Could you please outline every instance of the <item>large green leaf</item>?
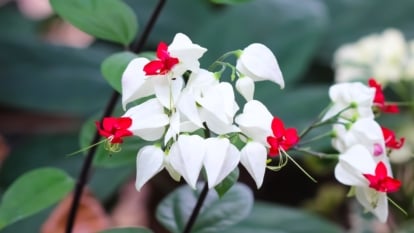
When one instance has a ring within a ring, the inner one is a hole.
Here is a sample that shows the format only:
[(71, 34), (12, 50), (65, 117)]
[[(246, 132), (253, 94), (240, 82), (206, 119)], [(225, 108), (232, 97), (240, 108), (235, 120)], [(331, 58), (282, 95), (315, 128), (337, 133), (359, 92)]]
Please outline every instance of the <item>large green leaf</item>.
[(333, 224), (314, 215), (298, 210), (273, 204), (267, 203), (256, 202), (252, 212), (244, 221), (228, 229), (221, 231), (221, 233), (299, 233), (322, 233), (320, 232), (329, 233), (339, 233), (344, 232), (344, 230)]
[[(86, 49), (77, 49), (49, 44), (41, 40), (41, 36), (36, 34), (36, 25), (32, 22), (25, 19), (12, 7), (2, 7), (0, 11), (0, 26), (3, 25), (0, 37), (0, 66), (0, 103), (4, 105), (32, 110), (73, 115), (85, 115), (90, 114), (102, 108), (109, 97), (111, 89), (99, 73), (100, 62), (114, 50), (100, 45), (95, 45)], [(16, 26), (10, 26), (6, 22), (16, 22)]]
[(219, 196), (222, 197), (237, 181), (239, 177), (239, 170), (237, 166), (224, 180), (214, 187)]
[(65, 172), (55, 168), (43, 168), (34, 170), (24, 174), (13, 183), (3, 195), (0, 207), (0, 229), (1, 229), (8, 225), (42, 210), (57, 202), (68, 194), (72, 190), (74, 183), (73, 179), (68, 176)]
[(99, 38), (123, 44), (125, 46), (132, 42), (137, 33), (138, 26), (137, 19), (134, 12), (130, 7), (120, 0), (50, 0), (52, 7), (61, 17), (80, 29), (85, 32)]
[[(41, 135), (28, 136), (15, 141), (15, 147), (4, 162), (0, 174), (0, 188), (6, 188), (18, 177), (24, 173), (40, 167), (49, 166), (59, 168), (64, 170), (73, 177), (78, 177), (85, 156), (77, 155), (69, 157), (66, 155), (79, 149), (79, 141), (78, 134), (67, 135), (63, 134), (52, 134), (50, 135)], [(103, 168), (95, 169), (88, 185), (96, 196), (101, 200), (107, 200), (116, 190), (134, 171), (134, 166), (129, 167), (123, 167), (118, 169), (110, 168)]]
[(152, 231), (146, 228), (112, 228), (114, 229), (110, 229), (98, 232), (99, 233), (152, 233)]
[[(253, 196), (251, 190), (246, 186), (239, 183), (233, 186), (229, 191), (220, 198), (215, 191), (209, 191), (200, 213), (192, 229), (191, 233), (205, 233), (222, 232), (222, 230), (239, 222), (249, 215), (253, 204)], [(156, 214), (157, 219), (169, 230), (174, 233), (182, 232), (188, 220), (195, 205), (201, 189), (200, 185), (196, 191), (187, 186), (179, 188), (167, 196), (158, 206)]]
[(131, 60), (137, 57), (137, 55), (133, 53), (129, 52), (120, 52), (110, 56), (104, 60), (101, 66), (101, 71), (104, 77), (113, 88), (120, 93), (122, 89), (121, 84), (122, 75), (127, 66)]

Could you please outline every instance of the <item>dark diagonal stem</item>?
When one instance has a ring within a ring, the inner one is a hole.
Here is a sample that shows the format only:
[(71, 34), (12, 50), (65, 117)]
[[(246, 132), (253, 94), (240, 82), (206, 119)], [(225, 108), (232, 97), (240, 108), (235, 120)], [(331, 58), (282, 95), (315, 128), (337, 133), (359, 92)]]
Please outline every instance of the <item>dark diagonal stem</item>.
[[(79, 176), (75, 187), (74, 194), (66, 224), (66, 233), (72, 233), (76, 217), (80, 202), (81, 197), (85, 186), (89, 178), (93, 160), (95, 155), (96, 150), (96, 146), (93, 146), (88, 152), (83, 163), (81, 172)], [(158, 4), (154, 10), (152, 15), (145, 28), (143, 33), (137, 42), (131, 47), (131, 51), (135, 53), (139, 53), (143, 48), (162, 9), (165, 4), (166, 0), (159, 0)], [(110, 116), (112, 113), (120, 96), (118, 92), (114, 91), (105, 109), (100, 122), (106, 117)], [(99, 142), (100, 136), (97, 130), (90, 145), (93, 145)]]
[(205, 200), (209, 190), (207, 182), (206, 182), (199, 196), (196, 204), (187, 223), (183, 232), (184, 233), (190, 233), (193, 226), (200, 212), (202, 206)]

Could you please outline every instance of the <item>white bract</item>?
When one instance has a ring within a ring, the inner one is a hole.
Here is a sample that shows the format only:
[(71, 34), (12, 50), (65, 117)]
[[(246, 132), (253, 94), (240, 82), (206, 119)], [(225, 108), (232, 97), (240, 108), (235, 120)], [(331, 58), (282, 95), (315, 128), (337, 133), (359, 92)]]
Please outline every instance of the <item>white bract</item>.
[(359, 82), (354, 82), (352, 83), (342, 83), (336, 84), (330, 87), (329, 91), (329, 95), (332, 102), (332, 106), (328, 110), (324, 116), (323, 115), (322, 121), (326, 120), (339, 114), (340, 116), (345, 118), (349, 120), (355, 120), (359, 118), (373, 118), (374, 116), (372, 110), (373, 102), (375, 94), (375, 89), (367, 86)]
[(385, 148), (385, 144), (380, 125), (374, 120), (370, 118), (363, 118), (358, 120), (354, 123), (349, 123), (350, 125), (349, 129), (343, 124), (335, 124), (333, 128), (336, 136), (332, 140), (332, 144), (335, 149), (342, 153), (354, 145), (359, 144), (365, 146), (373, 155), (378, 156), (385, 156), (386, 152)]
[(244, 108), (242, 113), (237, 116), (235, 120), (242, 132), (250, 138), (262, 144), (263, 145), (267, 145), (267, 136), (272, 135), (271, 124), (273, 119), (273, 115), (269, 111), (262, 103), (256, 100), (251, 100), (245, 104)]
[(268, 80), (273, 82), (279, 85), (283, 89), (285, 84), (284, 82), (283, 76), (276, 58), (275, 56), (269, 48), (262, 44), (257, 43), (253, 43), (248, 46), (242, 51), (240, 56), (237, 61), (236, 67), (239, 72), (245, 76), (249, 77), (255, 81), (259, 81)]
[(235, 169), (238, 164), (240, 160), (240, 153), (238, 149), (226, 138), (209, 138), (205, 140), (206, 150), (205, 156), (203, 162), (207, 177), (209, 188), (213, 188), (218, 184), (228, 175)]
[[(369, 211), (379, 218), (380, 221), (385, 222), (388, 215), (388, 207), (387, 196), (385, 192), (379, 192), (369, 187), (369, 182), (362, 174), (375, 174), (376, 162), (370, 152), (363, 145), (354, 145), (339, 156), (339, 161), (335, 168), (335, 176), (338, 181), (346, 185), (355, 187), (356, 195), (357, 200)], [(389, 168), (388, 160), (383, 161)]]
[(242, 148), (241, 153), (240, 161), (242, 165), (243, 165), (254, 180), (258, 189), (262, 186), (265, 173), (267, 162), (266, 164), (267, 156), (267, 150), (265, 146), (258, 142), (250, 141)]

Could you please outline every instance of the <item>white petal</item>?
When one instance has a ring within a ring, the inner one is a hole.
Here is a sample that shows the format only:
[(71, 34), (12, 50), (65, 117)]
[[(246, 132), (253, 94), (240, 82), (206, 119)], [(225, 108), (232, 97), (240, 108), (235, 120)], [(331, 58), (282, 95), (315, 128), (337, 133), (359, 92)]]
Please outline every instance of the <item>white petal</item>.
[(207, 138), (206, 141), (206, 152), (203, 164), (206, 172), (209, 188), (213, 188), (218, 184), (228, 175), (235, 169), (238, 164), (240, 160), (240, 153), (236, 147), (232, 144), (231, 144), (227, 138)]
[(204, 139), (197, 135), (180, 135), (177, 141), (172, 146), (169, 153), (169, 158), (171, 165), (174, 169), (176, 171), (183, 176), (183, 177), (192, 188), (196, 190), (196, 184), (199, 174), (201, 170), (204, 157), (205, 153), (205, 146)]
[(381, 222), (385, 223), (388, 217), (388, 202), (386, 193), (381, 192), (377, 192), (376, 190), (366, 187), (355, 187), (355, 190), (356, 198), (361, 205), (367, 210), (373, 213)]
[(177, 77), (174, 79), (170, 79), (169, 77), (165, 76), (155, 76), (151, 77), (151, 81), (152, 81), (156, 96), (162, 105), (168, 109), (171, 109), (175, 107), (175, 105), (179, 98), (179, 95), (184, 85), (184, 82), (182, 77)]
[(178, 182), (179, 180), (180, 182), (181, 177), (180, 173), (177, 172), (171, 165), (170, 160), (170, 156), (165, 156), (164, 159), (164, 164), (165, 168), (169, 174), (174, 180)]
[(151, 145), (145, 146), (140, 149), (138, 153), (136, 161), (137, 167), (136, 179), (135, 188), (139, 191), (145, 183), (163, 169), (164, 152), (158, 147)]
[(266, 166), (267, 152), (266, 148), (260, 143), (256, 142), (248, 142), (241, 151), (241, 162), (251, 176), (254, 180), (256, 184), (258, 189), (261, 187), (265, 173)]
[(123, 116), (132, 118), (132, 124), (130, 128), (134, 135), (141, 137), (145, 140), (152, 141), (157, 140), (161, 138), (165, 130), (165, 126), (169, 123), (169, 118), (164, 112), (162, 105), (154, 98), (147, 101), (141, 104), (131, 108)]
[(251, 100), (245, 104), (242, 114), (238, 115), (235, 120), (242, 132), (255, 141), (262, 143), (263, 145), (267, 145), (267, 139), (266, 141), (267, 136), (272, 135), (271, 124), (273, 117), (267, 108), (260, 102), (256, 100)]
[(234, 132), (240, 132), (240, 129), (231, 122), (225, 122), (218, 119), (216, 114), (214, 114), (207, 110), (202, 108), (200, 111), (201, 118), (206, 122), (208, 128), (213, 132), (218, 135), (221, 135)]
[(256, 81), (268, 80), (276, 83), (283, 89), (285, 84), (279, 65), (276, 58), (270, 49), (264, 45), (258, 43), (254, 43), (245, 48), (237, 62), (236, 68), (243, 74), (251, 78)]
[(254, 81), (250, 78), (246, 76), (239, 78), (236, 82), (236, 88), (239, 93), (247, 100), (245, 101), (249, 101), (253, 99), (255, 86), (254, 85)]
[(193, 44), (191, 40), (187, 36), (182, 33), (177, 33), (174, 38), (172, 43), (169, 45), (168, 50), (171, 56), (179, 59), (179, 64), (173, 67), (173, 72), (175, 76), (181, 76), (186, 70), (190, 70), (196, 73), (199, 69), (199, 63), (198, 59), (208, 50), (196, 44)]
[(196, 125), (200, 128), (203, 128), (203, 124), (201, 118), (200, 119), (200, 114), (197, 107), (196, 101), (194, 96), (189, 89), (184, 89), (180, 96), (180, 98), (177, 104), (177, 107), (180, 112), (188, 118), (192, 123)]
[(376, 164), (371, 154), (364, 146), (360, 145), (354, 145), (344, 153), (339, 156), (339, 161), (335, 169), (335, 176), (338, 181), (346, 185), (359, 186), (368, 186), (368, 182), (364, 176), (363, 178), (363, 174), (374, 174), (375, 170)]
[(153, 94), (154, 92), (151, 82), (148, 81), (148, 77), (144, 74), (143, 67), (150, 61), (145, 58), (135, 58), (129, 63), (122, 76), (122, 105), (124, 109), (126, 109), (126, 105), (131, 102), (140, 98)]
[(375, 117), (372, 111), (373, 100), (375, 95), (375, 89), (367, 86), (359, 82), (355, 82), (353, 83), (342, 83), (336, 84), (330, 87), (329, 91), (329, 95), (333, 105), (327, 112), (322, 119), (322, 121), (330, 118), (334, 116), (352, 104), (356, 104), (358, 106), (355, 108), (349, 109), (341, 113), (341, 115), (350, 119), (357, 118), (361, 117), (362, 118), (366, 117), (371, 119)]

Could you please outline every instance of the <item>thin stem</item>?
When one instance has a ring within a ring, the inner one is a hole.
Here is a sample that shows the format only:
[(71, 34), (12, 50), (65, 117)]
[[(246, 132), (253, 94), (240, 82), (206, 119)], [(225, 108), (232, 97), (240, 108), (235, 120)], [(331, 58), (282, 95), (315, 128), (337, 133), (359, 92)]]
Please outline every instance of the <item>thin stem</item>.
[(204, 202), (209, 190), (207, 182), (206, 182), (199, 196), (196, 204), (187, 223), (183, 232), (184, 233), (190, 233), (192, 228), (193, 227), (197, 217), (198, 217), (199, 214), (202, 206)]
[[(74, 192), (74, 196), (71, 205), (66, 225), (66, 233), (72, 233), (74, 225), (82, 194), (89, 177), (93, 161), (97, 147), (92, 147), (88, 152), (85, 159), (83, 163), (81, 172), (77, 180), (76, 186)], [(142, 48), (143, 48), (162, 9), (165, 4), (166, 0), (159, 0), (158, 4), (154, 10), (152, 15), (144, 30), (144, 31), (139, 40), (131, 47), (131, 51), (137, 53), (141, 52)], [(106, 117), (110, 116), (112, 113), (120, 96), (118, 92), (113, 91), (112, 97), (109, 101), (101, 118), (101, 122)], [(95, 144), (99, 142), (100, 136), (98, 131), (96, 131), (93, 139), (91, 145)]]
[[(89, 177), (90, 172), (93, 160), (97, 148), (96, 146), (90, 149), (87, 154), (82, 166), (82, 169), (77, 181), (72, 202), (67, 221), (66, 226), (66, 233), (72, 233), (73, 228), (75, 221), (77, 212), (80, 202), (81, 195)], [(106, 107), (103, 115), (101, 119), (101, 123), (103, 118), (110, 115), (116, 105), (119, 96), (118, 92), (114, 91), (111, 98)], [(99, 143), (100, 136), (97, 130), (90, 145), (96, 144), (98, 141)]]

